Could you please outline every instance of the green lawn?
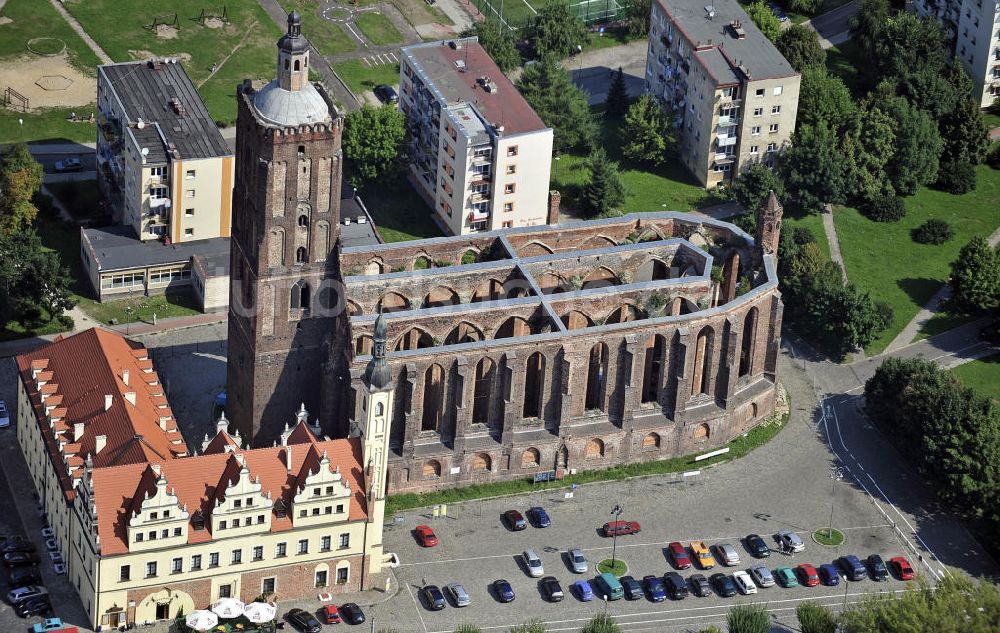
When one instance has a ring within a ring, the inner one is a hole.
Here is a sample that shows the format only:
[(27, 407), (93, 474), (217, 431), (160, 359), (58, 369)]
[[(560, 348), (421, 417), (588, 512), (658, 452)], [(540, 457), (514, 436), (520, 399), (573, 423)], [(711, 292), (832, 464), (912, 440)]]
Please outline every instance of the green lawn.
[(1000, 127), (1000, 112), (995, 112), (991, 110), (984, 110), (984, 118), (987, 124), (991, 129), (994, 128)]
[(441, 236), (442, 232), (430, 217), (432, 211), (404, 176), (392, 179), (383, 179), (360, 190), (360, 195), (381, 235), (386, 242), (397, 242)]
[[(216, 120), (227, 124), (234, 121), (236, 112), (235, 87), (244, 78), (271, 80), (275, 74), (275, 43), (282, 32), (255, 0), (230, 0), (225, 3), (229, 21), (220, 28), (211, 28), (196, 20), (203, 9), (212, 14), (221, 14), (222, 5), (207, 5), (199, 0), (174, 0), (167, 4), (124, 2), (117, 0), (66, 0), (65, 6), (110, 56), (117, 61), (143, 59), (151, 55), (180, 57), (188, 74), (199, 88), (211, 114)], [(155, 18), (172, 23), (175, 13), (179, 27), (172, 38), (162, 37), (148, 28)], [(219, 65), (215, 75), (209, 78), (213, 64)]]
[[(317, 0), (282, 0), (281, 5), (287, 11), (297, 8), (303, 17), (303, 33), (326, 57), (355, 50), (357, 46), (356, 39), (338, 24), (322, 18), (319, 12), (325, 4)], [(338, 16), (335, 12), (332, 16)]]
[(403, 36), (386, 16), (378, 12), (371, 11), (362, 13), (357, 16), (355, 23), (361, 30), (364, 35), (374, 44), (378, 46), (396, 44), (403, 42)]
[(805, 212), (789, 204), (785, 209), (782, 220), (783, 228), (788, 229), (795, 227), (802, 227), (807, 229), (815, 236), (819, 249), (825, 256), (828, 261), (831, 257), (829, 244), (826, 238), (821, 216), (817, 214)]
[[(622, 162), (622, 177), (626, 190), (626, 199), (622, 209), (626, 212), (675, 211), (690, 211), (721, 202), (719, 198), (702, 187), (687, 170), (676, 156), (670, 156), (662, 167), (653, 168)], [(578, 153), (565, 153), (553, 158), (551, 178), (552, 188), (560, 191), (563, 197), (563, 204), (576, 206), (581, 187), (589, 177), (586, 154)], [(621, 161), (619, 124), (615, 122), (604, 122), (602, 126), (602, 145), (613, 159)], [(600, 117), (600, 108), (594, 110)]]
[[(979, 165), (977, 190), (959, 197), (929, 188), (921, 188), (915, 196), (906, 199), (907, 216), (898, 223), (877, 223), (868, 219), (853, 208), (836, 208), (834, 217), (849, 278), (861, 288), (869, 290), (875, 298), (889, 303), (895, 311), (893, 323), (866, 351), (870, 354), (880, 353), (945, 282), (950, 273), (950, 265), (963, 245), (974, 235), (989, 236), (1000, 224), (1000, 214), (997, 210), (1000, 197), (1000, 171)], [(950, 222), (956, 237), (940, 246), (922, 245), (911, 240), (910, 231), (932, 216)], [(933, 326), (937, 332), (952, 327), (957, 323), (940, 320)]]
[[(71, 122), (66, 119), (73, 112), (91, 112), (96, 110), (96, 104), (81, 107), (51, 108), (28, 113), (17, 112), (0, 107), (0, 143), (24, 142), (44, 140), (66, 142), (94, 143), (96, 139), (96, 124), (82, 122)], [(0, 35), (4, 28), (0, 25)]]
[(355, 59), (333, 64), (333, 68), (341, 78), (355, 94), (359, 95), (363, 92), (372, 90), (378, 84), (398, 85), (399, 81), (399, 64), (389, 64), (370, 67), (360, 60)]
[(841, 44), (827, 49), (826, 66), (830, 73), (841, 77), (855, 98), (863, 96), (866, 84), (866, 79), (860, 69), (870, 65), (859, 44), (849, 40)]
[(1000, 354), (972, 361), (955, 367), (950, 371), (966, 386), (972, 388), (996, 400), (1000, 400)]

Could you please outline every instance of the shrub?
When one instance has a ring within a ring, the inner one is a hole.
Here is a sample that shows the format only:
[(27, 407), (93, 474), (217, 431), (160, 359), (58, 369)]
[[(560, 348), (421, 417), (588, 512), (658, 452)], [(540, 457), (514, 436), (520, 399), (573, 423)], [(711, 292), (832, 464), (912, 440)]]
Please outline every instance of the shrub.
[(875, 196), (870, 200), (865, 203), (863, 208), (865, 215), (874, 221), (881, 222), (896, 222), (905, 217), (906, 211), (904, 201), (899, 196), (883, 193)]
[(912, 237), (914, 241), (924, 244), (939, 245), (951, 239), (954, 235), (953, 230), (947, 222), (935, 218), (931, 218), (915, 229), (913, 231)]
[(998, 144), (987, 154), (986, 163), (994, 169), (1000, 169), (1000, 144)]
[(802, 633), (835, 633), (837, 626), (837, 621), (836, 617), (828, 607), (812, 602), (803, 602), (796, 609), (796, 616), (799, 621)]
[(940, 164), (937, 186), (946, 192), (958, 195), (964, 194), (974, 190), (976, 186), (976, 175), (974, 166), (967, 160), (958, 160), (954, 161), (945, 161)]
[(472, 264), (477, 262), (477, 255), (475, 251), (469, 250), (464, 253), (461, 259), (461, 264), (465, 265)]
[(729, 610), (727, 617), (727, 628), (730, 633), (770, 633), (770, 617), (765, 605), (749, 604), (738, 604)]

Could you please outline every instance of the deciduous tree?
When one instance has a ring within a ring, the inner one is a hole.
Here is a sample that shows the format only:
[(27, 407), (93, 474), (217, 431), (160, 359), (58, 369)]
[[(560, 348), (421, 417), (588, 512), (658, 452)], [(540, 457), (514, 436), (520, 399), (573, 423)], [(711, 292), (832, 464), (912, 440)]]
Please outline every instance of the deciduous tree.
[(57, 252), (45, 250), (40, 238), (32, 228), (7, 235), (0, 235), (0, 291), (0, 330), (11, 320), (27, 329), (42, 325), (47, 315), (49, 320), (60, 318), (64, 312), (75, 305), (71, 295), (72, 277), (68, 269), (62, 265)]
[(773, 190), (779, 201), (785, 200), (787, 195), (782, 180), (776, 172), (762, 163), (752, 163), (738, 174), (733, 180), (730, 190), (732, 197), (751, 215), (758, 209), (763, 207), (769, 192)]
[(0, 234), (10, 234), (26, 229), (31, 226), (38, 212), (32, 201), (34, 196), (40, 189), (44, 175), (42, 167), (31, 155), (26, 144), (16, 144), (10, 146), (0, 154)]
[(624, 0), (623, 4), (624, 14), (624, 18), (628, 35), (632, 37), (640, 37), (645, 38), (648, 34), (650, 29), (651, 7), (651, 0)]
[(804, 208), (813, 212), (820, 212), (825, 203), (840, 203), (844, 201), (847, 188), (848, 164), (845, 156), (840, 150), (839, 141), (835, 133), (824, 123), (814, 126), (802, 126), (793, 134), (791, 146), (786, 152), (785, 160), (786, 170), (785, 181), (788, 191), (797, 198)]
[(627, 111), (623, 132), (622, 154), (629, 160), (652, 165), (660, 165), (667, 159), (668, 153), (675, 141), (673, 132), (670, 125), (670, 118), (664, 111), (657, 99), (649, 94), (644, 94), (641, 98), (630, 106)]
[(558, 2), (550, 2), (543, 6), (533, 18), (526, 28), (526, 36), (537, 56), (544, 56), (548, 55), (564, 58), (577, 51), (577, 47), (585, 44), (587, 37), (587, 29), (582, 20), (570, 11), (568, 3)]
[(493, 18), (488, 18), (480, 22), (476, 22), (462, 33), (462, 37), (477, 36), (481, 45), (504, 73), (508, 72), (521, 65), (521, 57), (516, 47), (516, 42), (513, 32), (497, 19)]
[(971, 312), (994, 309), (1000, 305), (1000, 256), (982, 236), (975, 236), (961, 249), (956, 260), (951, 265), (951, 277), (950, 284), (953, 290), (952, 300), (958, 308)]
[(592, 617), (583, 628), (581, 633), (620, 633), (622, 628), (614, 621), (613, 617), (603, 614)]
[(1000, 629), (1000, 590), (986, 579), (974, 581), (960, 574), (951, 574), (933, 585), (922, 583), (898, 596), (892, 593), (873, 594), (847, 609), (840, 617), (843, 633), (992, 633)]
[(841, 78), (828, 73), (825, 67), (814, 66), (805, 68), (801, 74), (800, 92), (797, 119), (797, 126), (824, 124), (836, 131), (843, 131), (851, 120), (856, 110), (856, 106), (848, 89)]
[(780, 34), (780, 22), (771, 10), (769, 6), (762, 0), (756, 0), (743, 6), (745, 11), (764, 35), (766, 37), (773, 42), (776, 41)]
[(407, 136), (405, 115), (394, 105), (388, 104), (380, 107), (365, 105), (360, 109), (348, 113), (345, 120), (342, 142), (343, 153), (350, 163), (350, 180), (354, 186), (359, 187), (389, 174), (399, 168)]
[(796, 609), (796, 614), (802, 633), (836, 633), (837, 625), (837, 619), (829, 607), (814, 602), (808, 601), (799, 604)]
[(937, 125), (925, 111), (918, 109), (901, 96), (877, 100), (875, 108), (887, 114), (894, 122), (895, 141), (893, 154), (886, 167), (890, 181), (897, 192), (902, 195), (913, 195), (919, 186), (932, 183), (937, 179), (939, 162), (943, 144)]
[(776, 47), (790, 64), (797, 70), (801, 71), (809, 67), (824, 67), (827, 53), (821, 48), (817, 32), (801, 25), (794, 25), (780, 34), (776, 42)]
[(739, 604), (729, 609), (726, 618), (728, 633), (770, 633), (770, 616), (765, 605), (760, 604)]

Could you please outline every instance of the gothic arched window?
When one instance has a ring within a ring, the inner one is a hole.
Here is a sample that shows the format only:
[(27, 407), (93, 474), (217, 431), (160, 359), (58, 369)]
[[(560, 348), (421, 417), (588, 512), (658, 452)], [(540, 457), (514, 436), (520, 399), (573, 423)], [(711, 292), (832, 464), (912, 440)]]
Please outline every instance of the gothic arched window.
[(307, 260), (307, 249), (304, 247), (298, 247), (296, 251), (296, 263), (305, 263)]
[(300, 280), (292, 286), (290, 296), (290, 307), (293, 309), (308, 309), (310, 306), (310, 287), (304, 280)]

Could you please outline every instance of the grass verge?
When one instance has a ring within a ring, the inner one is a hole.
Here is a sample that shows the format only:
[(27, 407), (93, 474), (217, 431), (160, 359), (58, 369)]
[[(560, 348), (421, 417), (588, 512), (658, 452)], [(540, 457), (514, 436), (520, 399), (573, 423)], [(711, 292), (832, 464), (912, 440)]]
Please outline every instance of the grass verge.
[(834, 528), (821, 528), (814, 531), (812, 535), (813, 539), (818, 543), (825, 546), (834, 547), (841, 545), (846, 541), (845, 535), (840, 531)]
[(536, 484), (530, 478), (493, 482), (423, 493), (404, 493), (389, 496), (386, 505), (386, 515), (390, 516), (398, 511), (444, 503), (450, 503), (553, 489), (567, 488), (574, 484), (584, 484), (605, 481), (623, 480), (629, 478), (687, 471), (694, 467), (703, 468), (722, 462), (740, 458), (773, 439), (788, 422), (788, 414), (766, 421), (725, 445), (730, 449), (728, 453), (696, 462), (693, 455), (689, 455), (661, 460), (620, 465), (605, 469), (589, 470), (566, 476), (553, 485), (548, 483)]
[(96, 55), (49, 2), (40, 2), (36, 0), (8, 0), (0, 13), (12, 21), (0, 26), (0, 60), (29, 53), (27, 46), (28, 40), (41, 37), (58, 39), (65, 43), (70, 62), (77, 68), (91, 76), (96, 76), (95, 67), (101, 62)]
[(361, 199), (371, 214), (380, 234), (386, 242), (400, 242), (442, 236), (441, 231), (431, 218), (432, 211), (404, 176), (399, 176), (391, 179), (383, 179), (360, 190)]
[(370, 91), (380, 84), (395, 85), (399, 83), (399, 64), (393, 64), (381, 65), (373, 67), (367, 66), (360, 60), (349, 60), (331, 65), (335, 71), (354, 93), (358, 95), (366, 91)]
[(101, 214), (100, 202), (102, 200), (98, 185), (96, 180), (86, 180), (82, 179), (51, 183), (46, 183), (45, 188), (54, 195), (77, 221), (94, 218), (98, 218)]
[(838, 76), (842, 79), (851, 92), (852, 96), (856, 99), (862, 96), (866, 91), (867, 79), (860, 69), (868, 67), (870, 63), (860, 45), (851, 39), (838, 45), (827, 49), (826, 66), (830, 74)]
[(971, 361), (953, 368), (951, 372), (962, 384), (978, 391), (996, 400), (1000, 400), (1000, 354)]
[[(853, 208), (836, 208), (833, 214), (849, 279), (863, 289), (870, 291), (876, 299), (887, 302), (895, 311), (891, 326), (865, 351), (870, 355), (880, 353), (940, 288), (950, 275), (950, 264), (957, 256), (959, 250), (975, 235), (988, 236), (1000, 225), (1000, 217), (997, 213), (997, 202), (1000, 198), (1000, 171), (982, 165), (977, 167), (977, 190), (958, 196), (923, 187), (913, 196), (906, 199), (907, 216), (897, 223), (875, 223)], [(953, 227), (955, 235), (951, 240), (939, 246), (919, 244), (912, 240), (911, 231), (929, 218), (945, 220)], [(937, 332), (954, 327), (955, 323), (944, 316), (933, 326)]]
[(599, 574), (607, 573), (611, 573), (616, 577), (620, 577), (624, 575), (628, 572), (628, 567), (626, 563), (620, 559), (614, 560), (612, 565), (612, 559), (604, 559), (598, 563), (597, 570)]
[(374, 44), (380, 46), (401, 43), (403, 40), (403, 36), (386, 16), (378, 12), (371, 11), (362, 13), (357, 16), (355, 22), (365, 36)]

